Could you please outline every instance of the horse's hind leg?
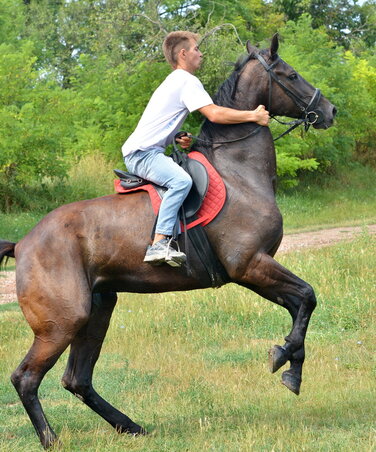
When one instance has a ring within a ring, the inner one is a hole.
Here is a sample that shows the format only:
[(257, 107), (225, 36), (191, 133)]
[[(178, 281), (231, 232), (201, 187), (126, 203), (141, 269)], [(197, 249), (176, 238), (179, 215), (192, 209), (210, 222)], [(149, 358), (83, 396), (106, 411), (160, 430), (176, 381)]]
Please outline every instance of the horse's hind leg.
[(286, 337), (284, 346), (274, 346), (269, 353), (271, 371), (275, 372), (289, 360), (291, 364), (290, 369), (282, 373), (282, 383), (297, 395), (300, 391), (302, 368), (305, 357), (304, 342), (310, 318), (316, 304), (315, 294), (311, 286), (278, 263), (269, 255), (261, 254), (254, 259), (248, 269), (241, 284), (251, 289), (263, 297), (287, 309), (293, 319), (293, 325), (290, 334)]
[(11, 380), (18, 393), (23, 405), (29, 416), (43, 447), (47, 448), (51, 446), (57, 438), (56, 435), (50, 426), (45, 416), (38, 397), (38, 388), (46, 372), (53, 366), (64, 349), (68, 344), (60, 349), (42, 341), (38, 338), (35, 338), (32, 347), (17, 369), (12, 374)]
[(78, 333), (71, 344), (71, 349), (68, 364), (62, 380), (63, 386), (81, 400), (114, 427), (118, 432), (136, 434), (145, 433), (142, 428), (125, 415), (112, 406), (97, 394), (92, 385), (92, 380), (93, 370), (100, 353), (103, 341), (105, 337), (113, 310), (117, 301), (117, 297), (115, 293), (107, 293), (105, 294), (94, 294), (91, 313), (88, 321)]
[[(33, 327), (35, 336), (34, 341), (28, 353), (19, 366), (12, 374), (11, 379), (27, 412), (41, 442), (44, 448), (48, 448), (56, 441), (57, 437), (47, 421), (38, 397), (38, 389), (42, 380), (45, 375), (54, 365), (59, 357), (69, 344), (76, 331), (82, 324), (85, 320), (85, 316), (76, 316), (72, 313), (70, 320), (65, 322), (60, 319), (50, 310), (38, 317), (37, 309), (31, 314), (35, 317), (30, 323)], [(36, 328), (37, 321), (41, 328)], [(69, 312), (64, 314), (69, 316)]]

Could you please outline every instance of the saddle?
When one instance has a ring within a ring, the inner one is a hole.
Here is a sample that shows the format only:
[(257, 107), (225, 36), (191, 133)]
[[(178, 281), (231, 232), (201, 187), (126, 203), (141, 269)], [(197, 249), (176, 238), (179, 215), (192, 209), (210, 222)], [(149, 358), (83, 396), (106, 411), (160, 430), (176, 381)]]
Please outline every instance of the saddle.
[[(199, 152), (191, 152), (190, 156), (176, 149), (170, 157), (190, 174), (193, 182), (192, 187), (180, 211), (180, 219), (182, 223), (182, 229), (191, 242), (206, 270), (206, 277), (212, 287), (218, 287), (230, 281), (226, 271), (214, 252), (203, 227), (212, 221), (221, 210), (225, 202), (226, 192), (224, 184), (220, 176), (204, 157)], [(162, 198), (166, 188), (155, 185), (144, 179), (121, 170), (114, 169), (115, 174), (120, 178), (115, 183), (115, 190), (119, 193), (127, 193), (139, 190), (144, 190), (148, 192), (156, 215)], [(191, 273), (187, 260), (187, 274)], [(178, 230), (179, 221), (174, 229)]]
[[(196, 160), (188, 158), (185, 153), (179, 151), (175, 151), (171, 154), (171, 158), (183, 168), (191, 177), (193, 182), (192, 187), (188, 195), (183, 204), (183, 208), (180, 213), (181, 217), (184, 215), (186, 219), (193, 217), (200, 209), (207, 193), (209, 185), (209, 180), (208, 173), (204, 165), (200, 162)], [(114, 169), (114, 173), (119, 177), (121, 186), (125, 189), (134, 189), (150, 183), (150, 181), (124, 171), (118, 169)], [(159, 194), (162, 198), (166, 190), (166, 188), (154, 185)]]

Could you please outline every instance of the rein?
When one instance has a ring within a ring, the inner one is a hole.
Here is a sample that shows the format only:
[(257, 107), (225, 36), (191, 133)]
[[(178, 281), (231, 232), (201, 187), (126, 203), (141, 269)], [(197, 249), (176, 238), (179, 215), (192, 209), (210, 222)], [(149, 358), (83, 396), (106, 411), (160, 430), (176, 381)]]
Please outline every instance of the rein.
[[(259, 131), (263, 126), (259, 125), (257, 128), (246, 135), (239, 138), (229, 140), (217, 141), (210, 141), (206, 140), (194, 135), (190, 134), (189, 135), (192, 138), (197, 141), (199, 141), (203, 143), (218, 144), (234, 143), (235, 142), (241, 141), (254, 135), (259, 132)], [(185, 131), (181, 131), (176, 134), (172, 143), (175, 152), (180, 152), (177, 146), (176, 142), (176, 138), (180, 138), (183, 136), (188, 136), (188, 134), (189, 133)]]
[(217, 141), (210, 141), (203, 139), (202, 139), (197, 136), (191, 135), (191, 137), (198, 141), (205, 142), (203, 143), (219, 144), (223, 144), (232, 143), (236, 142), (241, 141), (250, 137), (257, 134), (262, 127), (265, 127), (261, 125), (258, 126), (258, 127), (246, 135), (239, 138), (229, 140)]

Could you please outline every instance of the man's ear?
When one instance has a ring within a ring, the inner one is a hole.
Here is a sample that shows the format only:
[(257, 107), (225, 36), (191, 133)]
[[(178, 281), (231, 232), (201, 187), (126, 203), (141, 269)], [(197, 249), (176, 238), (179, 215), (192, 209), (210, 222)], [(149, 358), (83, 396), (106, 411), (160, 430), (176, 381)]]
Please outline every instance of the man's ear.
[(187, 49), (183, 48), (178, 52), (178, 58), (179, 56), (183, 57), (184, 60), (186, 56), (186, 50)]

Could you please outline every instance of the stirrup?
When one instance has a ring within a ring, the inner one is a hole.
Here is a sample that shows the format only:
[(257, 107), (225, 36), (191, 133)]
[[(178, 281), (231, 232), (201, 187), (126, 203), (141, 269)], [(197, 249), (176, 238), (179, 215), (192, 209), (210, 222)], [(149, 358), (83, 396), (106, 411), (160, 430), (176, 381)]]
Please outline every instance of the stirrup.
[[(180, 251), (180, 247), (178, 241), (174, 239), (173, 235), (169, 240), (166, 247), (165, 262), (169, 265), (173, 267), (180, 267), (186, 260), (186, 255), (182, 252)], [(170, 255), (170, 249), (182, 254), (181, 256), (176, 256), (174, 257)], [(173, 249), (171, 245), (172, 242), (176, 243), (177, 249), (178, 250)]]

